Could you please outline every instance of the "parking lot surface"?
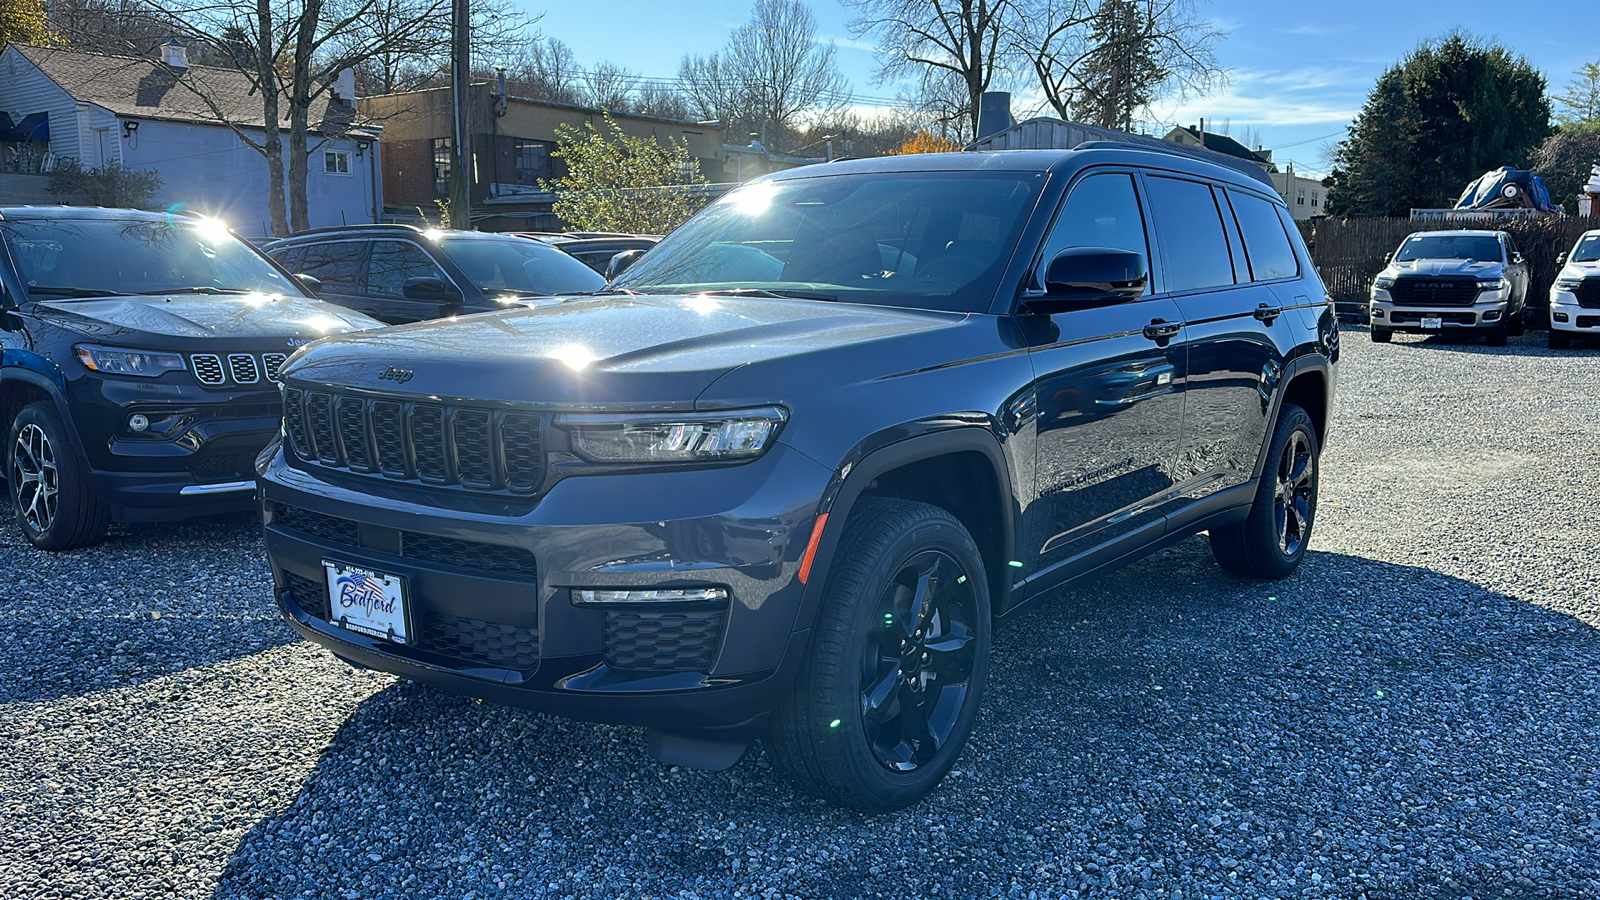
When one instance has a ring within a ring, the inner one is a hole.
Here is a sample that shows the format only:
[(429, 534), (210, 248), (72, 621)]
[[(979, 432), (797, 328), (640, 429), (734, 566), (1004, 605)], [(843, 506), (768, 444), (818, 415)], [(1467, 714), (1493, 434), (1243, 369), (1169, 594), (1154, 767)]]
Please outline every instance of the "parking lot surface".
[(1217, 569), (1201, 536), (1046, 604), (998, 634), (988, 696), (976, 735), (949, 780), (921, 805), (875, 818), (829, 808), (795, 794), (755, 750), (725, 774), (666, 768), (647, 757), (642, 731), (578, 723), (474, 702), (349, 667), (299, 640), (277, 619), (257, 525), (249, 516), (169, 526), (117, 526), (105, 546), (52, 556), (28, 548), (0, 507), (0, 897), (895, 897), (1599, 897), (1600, 887), (1600, 493), (1594, 481), (1600, 435), (1600, 350), (1547, 351), (1540, 332), (1498, 349), (1429, 337), (1376, 346), (1349, 329), (1312, 553), (1298, 575), (1281, 583), (1245, 583)]

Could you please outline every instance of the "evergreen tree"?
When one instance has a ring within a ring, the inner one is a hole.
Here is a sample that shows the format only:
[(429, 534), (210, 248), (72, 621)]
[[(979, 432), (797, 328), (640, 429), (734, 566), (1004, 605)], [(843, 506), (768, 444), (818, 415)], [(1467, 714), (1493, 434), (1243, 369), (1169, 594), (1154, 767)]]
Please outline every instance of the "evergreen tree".
[(1582, 66), (1563, 94), (1556, 97), (1556, 102), (1564, 108), (1558, 117), (1564, 125), (1577, 125), (1600, 126), (1600, 60)]
[(1410, 209), (1451, 206), (1470, 181), (1494, 167), (1523, 164), (1551, 132), (1545, 78), (1524, 57), (1515, 57), (1501, 45), (1485, 43), (1460, 33), (1419, 47), (1380, 78), (1347, 139), (1338, 146), (1330, 182), (1329, 213), (1350, 216), (1405, 216)]
[(1090, 41), (1094, 49), (1085, 59), (1082, 94), (1074, 107), (1075, 117), (1088, 124), (1131, 131), (1136, 114), (1155, 98), (1155, 92), (1172, 74), (1157, 60), (1157, 41), (1151, 20), (1135, 0), (1104, 0), (1095, 12)]

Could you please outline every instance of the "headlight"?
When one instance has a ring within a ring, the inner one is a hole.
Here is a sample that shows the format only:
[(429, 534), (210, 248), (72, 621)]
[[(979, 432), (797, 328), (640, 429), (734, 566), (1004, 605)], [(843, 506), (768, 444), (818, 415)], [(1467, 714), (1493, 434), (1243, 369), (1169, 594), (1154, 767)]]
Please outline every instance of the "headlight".
[(1479, 280), (1478, 285), (1479, 289), (1484, 291), (1495, 290), (1502, 290), (1510, 287), (1510, 282), (1504, 278)]
[(116, 349), (93, 346), (81, 345), (74, 348), (80, 363), (90, 370), (110, 374), (153, 377), (168, 371), (180, 371), (186, 368), (182, 357), (178, 354)]
[(581, 457), (594, 463), (684, 463), (746, 460), (760, 456), (768, 448), (786, 419), (786, 412), (778, 407), (712, 413), (611, 415), (607, 414), (570, 414), (557, 417), (557, 424), (569, 431), (572, 449)]
[(1378, 276), (1375, 280), (1374, 285), (1374, 289), (1387, 289), (1393, 286), (1395, 279), (1391, 276)]
[(1560, 289), (1569, 291), (1574, 290), (1580, 286), (1583, 279), (1579, 278), (1560, 278), (1555, 283), (1556, 287)]

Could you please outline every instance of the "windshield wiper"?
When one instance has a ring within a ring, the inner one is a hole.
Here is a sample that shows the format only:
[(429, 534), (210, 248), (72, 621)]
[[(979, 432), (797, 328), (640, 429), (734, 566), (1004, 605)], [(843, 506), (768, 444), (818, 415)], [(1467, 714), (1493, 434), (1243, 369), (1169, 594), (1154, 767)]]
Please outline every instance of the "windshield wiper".
[(135, 292), (131, 292), (130, 296), (152, 296), (174, 294), (209, 294), (213, 295), (230, 294), (248, 294), (257, 292), (247, 289), (213, 287), (215, 286), (187, 286), (174, 288)]
[(26, 292), (30, 295), (43, 295), (78, 299), (101, 298), (118, 295), (118, 291), (106, 289), (90, 289), (70, 287), (29, 285)]
[(797, 299), (827, 301), (838, 301), (837, 295), (833, 295), (786, 289), (752, 288), (731, 288), (700, 291), (686, 292), (707, 295), (767, 297), (783, 299)]

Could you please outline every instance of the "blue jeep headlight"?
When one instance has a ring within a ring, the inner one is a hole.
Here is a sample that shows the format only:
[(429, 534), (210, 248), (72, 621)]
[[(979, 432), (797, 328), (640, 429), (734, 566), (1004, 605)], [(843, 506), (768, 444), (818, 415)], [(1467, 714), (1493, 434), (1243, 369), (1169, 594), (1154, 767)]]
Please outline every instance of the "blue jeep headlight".
[(569, 432), (573, 452), (590, 462), (606, 464), (715, 462), (753, 459), (768, 450), (788, 414), (777, 406), (711, 413), (565, 414), (557, 417), (556, 424)]
[(109, 374), (154, 377), (169, 371), (180, 371), (186, 368), (183, 358), (179, 354), (147, 351), (127, 350), (80, 344), (74, 348), (78, 359), (89, 370)]

